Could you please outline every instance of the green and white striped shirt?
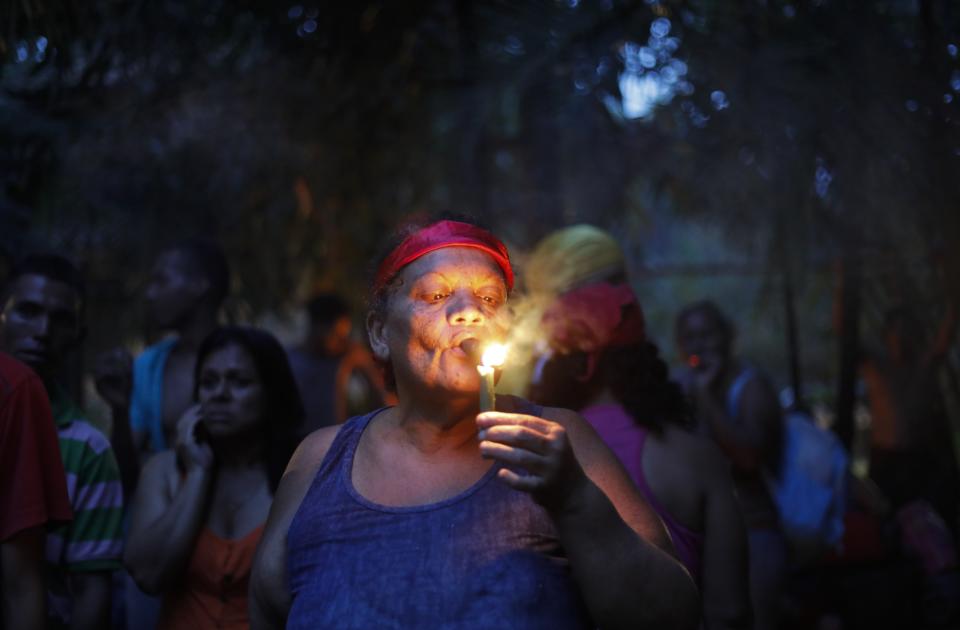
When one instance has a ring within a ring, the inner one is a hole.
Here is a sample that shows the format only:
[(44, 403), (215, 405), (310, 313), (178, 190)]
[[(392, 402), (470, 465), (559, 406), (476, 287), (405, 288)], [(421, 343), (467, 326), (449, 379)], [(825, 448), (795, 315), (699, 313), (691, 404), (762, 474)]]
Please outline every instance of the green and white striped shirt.
[(48, 532), (46, 550), (48, 568), (49, 614), (69, 623), (71, 605), (68, 586), (69, 573), (100, 571), (112, 571), (120, 568), (123, 548), (123, 494), (118, 465), (108, 439), (85, 419), (85, 413), (71, 401), (63, 391), (57, 388), (51, 388), (51, 406), (58, 433), (61, 456), (67, 480), (68, 495), (74, 514), (74, 521)]

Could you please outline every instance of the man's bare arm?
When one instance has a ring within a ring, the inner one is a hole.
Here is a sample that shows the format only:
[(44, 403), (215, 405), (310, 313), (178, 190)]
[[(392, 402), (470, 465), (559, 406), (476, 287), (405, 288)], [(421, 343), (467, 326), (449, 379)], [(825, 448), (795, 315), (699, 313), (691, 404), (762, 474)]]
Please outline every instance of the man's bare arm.
[(43, 527), (35, 527), (19, 532), (0, 544), (0, 584), (2, 588), (0, 608), (2, 627), (11, 629), (42, 630), (45, 624), (45, 587), (43, 574), (45, 534)]
[(110, 627), (111, 613), (111, 575), (109, 571), (76, 572), (70, 575), (70, 586), (73, 599), (71, 622), (71, 630), (97, 630)]

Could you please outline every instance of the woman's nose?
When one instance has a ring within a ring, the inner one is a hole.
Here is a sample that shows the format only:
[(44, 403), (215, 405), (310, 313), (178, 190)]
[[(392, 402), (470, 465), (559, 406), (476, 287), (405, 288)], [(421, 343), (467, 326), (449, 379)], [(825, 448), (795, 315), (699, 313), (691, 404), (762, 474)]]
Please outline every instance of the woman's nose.
[(222, 400), (228, 398), (229, 388), (228, 384), (224, 381), (220, 381), (215, 387), (212, 393), (212, 397), (215, 399)]
[(481, 302), (476, 296), (470, 295), (455, 295), (451, 301), (448, 313), (448, 320), (451, 324), (462, 325), (477, 325), (481, 324), (485, 321), (485, 317), (481, 307)]
[(48, 337), (50, 332), (50, 316), (46, 313), (41, 313), (33, 318), (31, 322), (33, 326), (32, 331), (32, 336), (43, 339)]

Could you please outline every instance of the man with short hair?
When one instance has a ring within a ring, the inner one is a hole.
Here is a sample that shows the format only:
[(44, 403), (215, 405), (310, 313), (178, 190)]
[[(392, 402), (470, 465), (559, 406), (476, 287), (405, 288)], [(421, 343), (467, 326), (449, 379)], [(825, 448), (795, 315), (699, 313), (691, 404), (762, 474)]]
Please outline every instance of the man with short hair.
[(309, 326), (306, 339), (300, 347), (288, 349), (288, 357), (305, 405), (307, 416), (301, 431), (304, 435), (322, 427), (341, 423), (351, 416), (361, 414), (386, 404), (393, 404), (396, 400), (385, 388), (382, 374), (371, 354), (364, 346), (351, 338), (352, 324), (349, 305), (342, 297), (334, 293), (321, 293), (313, 297), (307, 304)]
[(98, 391), (112, 409), (114, 423), (113, 444), (121, 460), (128, 494), (135, 488), (136, 471), (144, 464), (148, 455), (171, 448), (175, 441), (176, 424), (183, 412), (193, 404), (194, 366), (197, 351), (204, 338), (217, 326), (219, 310), (228, 292), (229, 269), (222, 251), (215, 243), (204, 240), (186, 240), (167, 249), (156, 258), (145, 293), (148, 317), (155, 330), (175, 333), (148, 347), (133, 362), (126, 349), (118, 348), (98, 358), (96, 370)]
[[(126, 349), (117, 348), (97, 358), (95, 372), (97, 391), (110, 407), (113, 419), (112, 441), (122, 469), (125, 495), (129, 498), (135, 491), (140, 469), (152, 454), (174, 447), (178, 419), (193, 404), (194, 370), (198, 349), (205, 337), (217, 327), (219, 310), (229, 290), (229, 268), (221, 248), (214, 242), (202, 239), (187, 239), (163, 250), (154, 262), (145, 293), (148, 319), (155, 330), (175, 333), (146, 348), (134, 361)], [(127, 580), (127, 626), (137, 628), (155, 625), (159, 616), (160, 600), (140, 592), (132, 580)]]
[(72, 524), (52, 530), (46, 542), (48, 608), (47, 615), (53, 627), (101, 628), (109, 626), (111, 607), (111, 573), (120, 567), (122, 552), (123, 495), (118, 466), (107, 438), (86, 420), (85, 413), (71, 399), (58, 380), (67, 355), (82, 342), (84, 331), (83, 320), (84, 284), (80, 273), (72, 263), (57, 255), (33, 255), (15, 267), (3, 293), (0, 308), (0, 344), (7, 352), (28, 365), (42, 378), (48, 392), (59, 439), (59, 448), (74, 516)]

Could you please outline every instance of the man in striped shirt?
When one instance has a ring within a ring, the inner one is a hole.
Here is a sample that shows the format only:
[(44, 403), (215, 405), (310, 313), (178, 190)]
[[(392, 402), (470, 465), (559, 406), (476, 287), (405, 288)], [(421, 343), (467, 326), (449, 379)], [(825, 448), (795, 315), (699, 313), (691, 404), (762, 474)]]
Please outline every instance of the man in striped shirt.
[(111, 604), (111, 573), (120, 567), (122, 548), (123, 497), (118, 466), (107, 438), (85, 419), (83, 411), (74, 404), (57, 380), (67, 354), (81, 342), (84, 330), (82, 316), (85, 293), (82, 277), (72, 263), (56, 255), (36, 255), (27, 258), (14, 269), (2, 295), (0, 306), (0, 346), (35, 370), (43, 379), (50, 396), (74, 519), (70, 524), (51, 531), (47, 538), (48, 585), (48, 615), (51, 627), (88, 628), (109, 628)]

